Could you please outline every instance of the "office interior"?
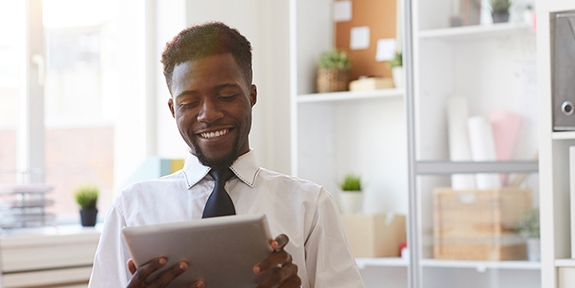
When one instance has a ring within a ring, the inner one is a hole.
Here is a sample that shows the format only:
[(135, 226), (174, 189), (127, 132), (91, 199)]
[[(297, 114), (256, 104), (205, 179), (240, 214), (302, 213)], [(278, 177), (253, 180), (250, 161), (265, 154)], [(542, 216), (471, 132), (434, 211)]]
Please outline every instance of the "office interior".
[[(249, 143), (262, 167), (316, 182), (330, 191), (338, 204), (365, 287), (575, 287), (575, 240), (571, 209), (575, 175), (575, 121), (571, 117), (575, 92), (571, 77), (575, 72), (575, 4), (566, 0), (513, 0), (506, 20), (496, 24), (489, 8), (495, 0), (273, 0), (212, 0), (107, 0), (93, 1), (55, 0), (22, 0), (0, 2), (0, 216), (0, 287), (87, 287), (91, 266), (106, 212), (114, 196), (130, 183), (163, 176), (180, 169), (188, 152), (166, 104), (170, 97), (159, 60), (165, 45), (183, 28), (208, 21), (221, 21), (239, 30), (253, 46), (253, 81), (258, 90)], [(321, 54), (333, 48), (346, 50), (352, 64), (350, 81), (361, 86), (354, 91), (317, 92), (317, 62)], [(82, 228), (74, 192), (87, 185), (99, 187), (97, 225)], [(361, 208), (343, 212), (345, 194), (339, 186), (347, 174), (360, 175), (362, 183)], [(484, 129), (492, 130), (490, 144), (497, 143), (497, 155), (470, 157), (469, 140), (485, 144)], [(520, 236), (516, 226), (530, 212), (537, 220), (537, 237)], [(46, 189), (32, 195), (36, 211), (13, 206), (30, 196), (13, 187)], [(401, 51), (403, 71), (396, 75), (390, 64)], [(478, 185), (482, 181), (496, 181), (496, 187)], [(527, 243), (536, 238), (535, 247)]]

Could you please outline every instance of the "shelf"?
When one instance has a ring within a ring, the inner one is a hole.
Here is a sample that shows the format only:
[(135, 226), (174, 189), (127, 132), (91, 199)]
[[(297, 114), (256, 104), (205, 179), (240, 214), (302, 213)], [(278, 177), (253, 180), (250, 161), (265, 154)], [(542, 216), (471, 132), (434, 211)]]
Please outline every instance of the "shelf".
[(495, 161), (473, 162), (428, 161), (417, 161), (415, 167), (415, 173), (418, 175), (446, 175), (455, 174), (478, 173), (533, 173), (538, 172), (538, 161)]
[(519, 261), (469, 261), (447, 260), (426, 259), (422, 259), (420, 264), (424, 267), (452, 268), (475, 268), (477, 271), (482, 272), (488, 269), (502, 269), (525, 270), (537, 270), (541, 269), (541, 262)]
[(409, 260), (398, 257), (384, 257), (380, 258), (356, 258), (356, 262), (359, 268), (362, 269), (367, 266), (393, 267), (407, 267), (408, 265), (408, 261)]
[(558, 267), (575, 267), (575, 259), (556, 259), (555, 262), (555, 266)]
[(524, 23), (501, 23), (497, 24), (468, 26), (448, 28), (419, 31), (419, 39), (449, 40), (460, 40), (479, 39), (485, 37), (490, 37), (512, 33), (516, 33), (521, 31), (526, 32), (531, 31), (531, 25)]
[(300, 103), (325, 102), (341, 101), (350, 100), (366, 99), (379, 98), (383, 99), (386, 98), (403, 98), (405, 93), (404, 89), (379, 89), (381, 90), (350, 92), (350, 91), (323, 93), (302, 94), (297, 97), (297, 102)]
[(565, 132), (553, 132), (552, 135), (552, 139), (559, 140), (575, 140), (575, 131), (567, 131)]

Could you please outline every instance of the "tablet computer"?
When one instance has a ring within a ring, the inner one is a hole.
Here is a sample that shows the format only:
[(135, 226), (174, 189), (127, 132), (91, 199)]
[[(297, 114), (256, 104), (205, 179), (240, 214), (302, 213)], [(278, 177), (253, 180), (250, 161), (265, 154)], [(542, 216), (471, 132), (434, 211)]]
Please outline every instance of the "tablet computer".
[(187, 261), (188, 269), (174, 280), (168, 287), (182, 287), (195, 281), (201, 279), (206, 283), (206, 287), (255, 287), (258, 281), (258, 277), (253, 272), (254, 265), (267, 258), (272, 251), (270, 243), (271, 238), (266, 217), (262, 213), (252, 215), (239, 215), (218, 217), (170, 223), (140, 226), (124, 227), (122, 233), (130, 252), (132, 258), (137, 267), (157, 257), (167, 257), (167, 264), (161, 269), (150, 275), (149, 281), (153, 280), (163, 271), (180, 261)]

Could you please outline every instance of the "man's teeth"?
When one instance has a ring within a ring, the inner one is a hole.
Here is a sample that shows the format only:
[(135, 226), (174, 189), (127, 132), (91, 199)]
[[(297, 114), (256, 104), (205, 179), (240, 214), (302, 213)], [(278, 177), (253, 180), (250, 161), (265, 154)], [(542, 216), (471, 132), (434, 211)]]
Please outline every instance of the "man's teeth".
[(212, 132), (201, 133), (201, 136), (204, 138), (209, 139), (215, 137), (221, 136), (226, 134), (230, 131), (227, 129), (224, 130)]

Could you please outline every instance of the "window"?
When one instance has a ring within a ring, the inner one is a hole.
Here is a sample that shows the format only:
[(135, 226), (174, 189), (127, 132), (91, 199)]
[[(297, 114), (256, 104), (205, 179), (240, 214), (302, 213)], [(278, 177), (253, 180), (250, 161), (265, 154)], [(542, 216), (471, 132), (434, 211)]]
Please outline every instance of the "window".
[(23, 32), (23, 23), (16, 20), (24, 15), (17, 15), (22, 5), (19, 1), (2, 1), (0, 7), (0, 44), (0, 83), (0, 183), (15, 183), (17, 180), (17, 165), (16, 158), (17, 136), (16, 132), (19, 114), (19, 76), (20, 72), (18, 62), (20, 51), (18, 43)]
[(116, 15), (114, 2), (102, 1), (44, 0), (43, 12), (46, 59), (46, 76), (44, 88), (45, 162), (45, 182), (54, 186), (52, 195), (56, 202), (47, 210), (63, 217), (69, 216), (76, 217), (79, 210), (71, 195), (75, 188), (86, 184), (97, 185), (104, 194), (111, 194), (114, 182), (114, 128), (115, 118), (114, 99), (119, 98), (118, 76), (115, 58), (116, 46), (111, 44), (115, 40)]
[[(118, 41), (121, 35), (134, 34), (142, 40), (143, 30), (133, 31), (132, 27), (140, 27), (142, 22), (133, 23), (129, 28), (119, 24), (118, 10), (124, 11), (124, 24), (137, 14), (143, 20), (141, 1), (125, 0), (88, 0), (84, 1), (68, 0), (0, 1), (0, 104), (0, 185), (26, 183), (24, 174), (39, 174), (41, 181), (55, 188), (46, 197), (55, 201), (46, 211), (57, 215), (58, 223), (77, 223), (78, 208), (73, 198), (73, 189), (86, 184), (98, 185), (101, 192), (99, 203), (100, 216), (104, 216), (115, 189), (124, 185), (125, 179), (117, 179), (115, 169), (119, 154), (123, 163), (130, 162), (132, 166), (138, 166), (143, 159), (141, 153), (134, 157), (128, 150), (141, 151), (126, 146), (123, 137), (121, 147), (115, 138), (118, 131), (119, 114), (122, 101), (132, 101), (136, 96), (126, 96), (120, 101), (120, 69), (137, 75), (139, 83), (144, 82), (140, 67), (123, 64), (120, 59), (127, 63), (141, 62), (144, 47), (139, 41), (128, 48), (121, 48), (127, 41)], [(40, 91), (42, 95), (40, 104), (23, 101), (32, 84), (27, 81), (26, 46), (37, 41), (44, 44), (42, 51), (45, 67)], [(34, 142), (27, 151), (22, 144), (23, 135), (35, 135), (35, 131), (43, 131), (42, 141)], [(26, 34), (26, 26), (33, 24), (43, 18), (43, 29)], [(42, 17), (25, 17), (35, 8), (34, 3), (40, 3)], [(28, 106), (39, 105), (41, 113), (31, 113)], [(122, 174), (129, 175), (133, 169), (129, 166)], [(143, 142), (137, 138), (127, 145)], [(30, 125), (20, 125), (31, 118)], [(25, 158), (33, 159), (27, 162), (21, 160)]]

